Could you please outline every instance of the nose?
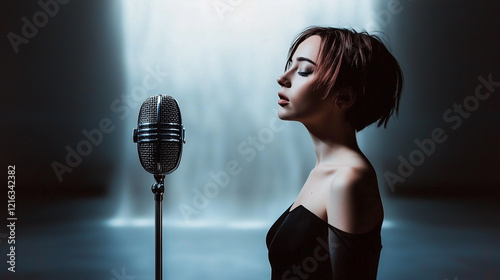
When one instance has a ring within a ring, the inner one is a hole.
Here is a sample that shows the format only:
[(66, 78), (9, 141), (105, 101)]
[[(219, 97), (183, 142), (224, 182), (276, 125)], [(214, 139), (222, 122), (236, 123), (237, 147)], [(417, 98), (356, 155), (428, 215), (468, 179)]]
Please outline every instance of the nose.
[(291, 83), (287, 77), (286, 78), (286, 73), (285, 73), (281, 75), (280, 75), (277, 80), (277, 82), (280, 86), (288, 88), (291, 87)]

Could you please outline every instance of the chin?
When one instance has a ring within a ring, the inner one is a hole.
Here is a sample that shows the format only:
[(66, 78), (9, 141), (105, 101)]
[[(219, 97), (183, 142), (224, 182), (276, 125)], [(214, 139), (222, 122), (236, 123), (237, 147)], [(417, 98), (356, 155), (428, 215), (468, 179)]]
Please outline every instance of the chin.
[(296, 121), (296, 115), (289, 111), (281, 107), (278, 111), (277, 114), (279, 119), (286, 121)]
[(278, 111), (278, 115), (277, 113), (279, 119), (284, 120), (289, 120), (289, 118), (286, 113), (287, 112), (283, 112), (283, 110), (281, 107)]

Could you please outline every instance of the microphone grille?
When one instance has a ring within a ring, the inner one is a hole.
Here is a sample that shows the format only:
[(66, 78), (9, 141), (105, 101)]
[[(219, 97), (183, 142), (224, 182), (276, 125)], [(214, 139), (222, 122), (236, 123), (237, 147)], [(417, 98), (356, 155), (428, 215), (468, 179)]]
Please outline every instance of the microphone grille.
[[(162, 127), (166, 126), (174, 131), (168, 131), (167, 135), (156, 134), (149, 137), (152, 141), (138, 143), (138, 152), (141, 164), (146, 171), (153, 174), (166, 174), (175, 170), (179, 166), (182, 150), (183, 138), (183, 131), (180, 111), (176, 101), (173, 97), (166, 95), (150, 96), (142, 105), (140, 111), (138, 121), (139, 127), (142, 124), (157, 124)], [(173, 136), (170, 133), (178, 134)], [(158, 111), (160, 117), (158, 121)], [(156, 133), (156, 131), (151, 132)]]
[(160, 119), (162, 123), (181, 123), (181, 117), (178, 105), (176, 101), (173, 97), (166, 95), (165, 94), (161, 100), (161, 119)]
[(138, 121), (139, 124), (152, 123), (156, 122), (157, 118), (157, 96), (152, 96), (148, 98), (147, 98), (142, 105), (140, 109)]

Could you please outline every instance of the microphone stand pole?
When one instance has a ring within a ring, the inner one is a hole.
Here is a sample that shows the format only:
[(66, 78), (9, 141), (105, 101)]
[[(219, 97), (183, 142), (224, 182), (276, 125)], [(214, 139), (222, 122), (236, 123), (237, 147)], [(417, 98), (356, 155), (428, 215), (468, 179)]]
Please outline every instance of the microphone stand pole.
[(164, 191), (164, 182), (165, 174), (155, 174), (154, 177), (157, 182), (152, 185), (151, 189), (154, 195), (155, 203), (155, 280), (162, 280), (162, 203)]

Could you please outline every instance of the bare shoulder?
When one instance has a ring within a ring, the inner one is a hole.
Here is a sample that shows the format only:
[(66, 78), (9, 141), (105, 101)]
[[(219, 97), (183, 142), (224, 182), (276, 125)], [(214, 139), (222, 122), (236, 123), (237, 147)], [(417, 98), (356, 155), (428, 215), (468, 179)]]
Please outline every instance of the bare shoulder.
[(362, 193), (367, 192), (371, 189), (370, 186), (376, 185), (376, 175), (374, 169), (369, 165), (365, 165), (361, 166), (347, 166), (339, 168), (336, 173), (331, 182), (330, 187), (331, 191), (351, 192)]
[(372, 166), (368, 164), (354, 166), (346, 166), (338, 169), (330, 184), (329, 197), (327, 205), (327, 210), (328, 222), (333, 226), (350, 233), (364, 233), (370, 230), (383, 220), (383, 208), (379, 193), (376, 174)]

